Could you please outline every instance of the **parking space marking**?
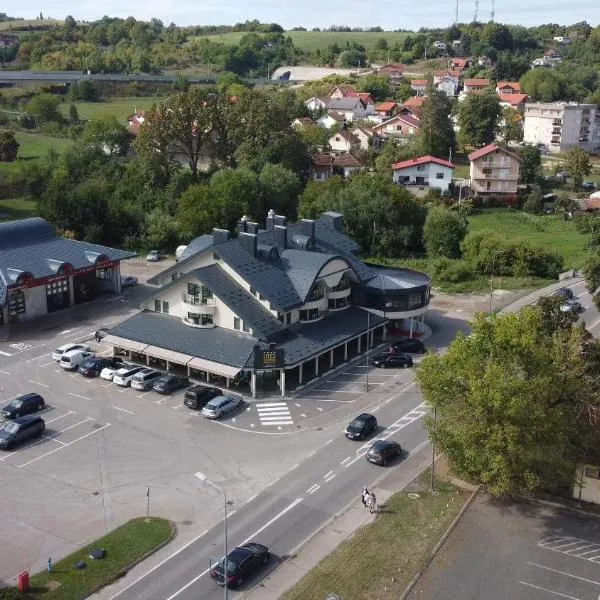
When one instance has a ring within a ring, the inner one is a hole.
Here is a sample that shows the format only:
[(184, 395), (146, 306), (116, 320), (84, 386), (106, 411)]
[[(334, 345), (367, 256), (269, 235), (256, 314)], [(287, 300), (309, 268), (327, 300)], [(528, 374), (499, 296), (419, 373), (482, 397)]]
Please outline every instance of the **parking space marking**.
[(71, 392), (67, 392), (69, 393), (67, 394), (81, 399), (88, 400), (88, 401), (91, 400), (90, 398), (77, 394)]
[(519, 583), (529, 587), (543, 591), (571, 600), (581, 600), (581, 599), (558, 592), (545, 588), (532, 584), (523, 581), (519, 581)]
[(551, 568), (546, 566), (531, 562), (528, 562), (528, 564), (536, 567), (557, 573), (563, 575), (577, 579), (596, 585), (600, 586), (600, 582), (599, 582), (575, 575), (565, 572)]
[(324, 478), (325, 482), (329, 482), (330, 481), (334, 478), (336, 477), (335, 473), (331, 473), (329, 476), (325, 476)]
[(138, 398), (142, 398), (151, 393), (152, 390), (148, 390), (150, 391), (147, 391), (137, 395)]
[(342, 466), (347, 462), (353, 459), (349, 456), (347, 457), (343, 460), (340, 463), (341, 467)]
[(46, 384), (39, 382), (38, 382), (34, 380), (28, 379), (27, 381), (33, 384), (34, 384), (47, 388), (51, 387), (50, 386)]
[(50, 436), (42, 435), (41, 437), (44, 439), (50, 440), (62, 445), (66, 445), (66, 443), (54, 438)]
[(50, 365), (56, 364), (55, 361), (52, 360), (52, 361), (45, 363), (41, 365), (40, 364), (40, 368), (45, 368)]
[(52, 454), (60, 450), (84, 439), (88, 437), (101, 431), (110, 426), (110, 422), (98, 428), (72, 441), (65, 444), (65, 446), (60, 447), (46, 453), (23, 464), (18, 466), (18, 468), (22, 468), (27, 466)]
[(14, 355), (12, 353), (8, 353), (3, 351), (0, 351), (0, 355), (9, 357)]
[(309, 488), (306, 493), (308, 494), (312, 494), (317, 491), (320, 487), (320, 485), (316, 484), (315, 484)]
[[(542, 548), (554, 551), (576, 558), (589, 561), (597, 564), (600, 557), (600, 544), (577, 538), (564, 536), (553, 536), (542, 539), (537, 545)], [(587, 550), (583, 552), (578, 552), (586, 547), (593, 548), (592, 550)], [(567, 550), (564, 548), (570, 548)]]
[(105, 388), (111, 386), (112, 384), (112, 382), (109, 382), (105, 384), (101, 384), (101, 387)]
[(131, 415), (135, 415), (135, 413), (129, 410), (121, 408), (122, 407), (114, 406), (113, 404), (113, 408), (120, 411), (127, 413)]

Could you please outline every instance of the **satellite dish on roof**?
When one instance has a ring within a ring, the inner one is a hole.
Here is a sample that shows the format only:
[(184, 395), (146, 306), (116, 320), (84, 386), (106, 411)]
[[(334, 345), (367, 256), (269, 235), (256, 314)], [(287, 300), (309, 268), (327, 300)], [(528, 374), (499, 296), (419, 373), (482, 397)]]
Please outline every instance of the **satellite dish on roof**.
[(250, 219), (249, 218), (247, 215), (243, 215), (241, 219), (241, 222), (246, 222)]

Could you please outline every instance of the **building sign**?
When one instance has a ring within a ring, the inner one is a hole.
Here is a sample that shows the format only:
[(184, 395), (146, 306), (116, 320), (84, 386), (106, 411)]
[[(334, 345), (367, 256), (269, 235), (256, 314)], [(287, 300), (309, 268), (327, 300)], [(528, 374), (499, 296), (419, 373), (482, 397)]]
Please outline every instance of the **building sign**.
[(259, 370), (280, 369), (284, 368), (284, 350), (275, 348), (256, 348), (254, 355), (254, 369)]

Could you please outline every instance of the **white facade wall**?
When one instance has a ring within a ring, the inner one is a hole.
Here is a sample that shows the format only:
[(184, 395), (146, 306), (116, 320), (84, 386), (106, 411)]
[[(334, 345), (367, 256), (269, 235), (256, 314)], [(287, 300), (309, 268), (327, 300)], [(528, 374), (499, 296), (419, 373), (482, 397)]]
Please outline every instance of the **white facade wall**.
[(456, 85), (452, 80), (448, 79), (443, 79), (435, 86), (439, 91), (443, 91), (447, 96), (452, 97), (456, 95)]
[[(445, 166), (434, 163), (426, 163), (428, 164), (410, 166), (402, 169), (397, 169), (393, 171), (393, 179), (394, 183), (398, 183), (405, 177), (410, 177), (410, 183), (416, 183), (418, 177), (423, 177), (426, 183), (430, 187), (439, 189), (442, 191), (448, 191), (452, 179), (453, 169)], [(437, 177), (438, 173), (442, 175), (442, 179)]]
[[(194, 257), (191, 261), (186, 263), (180, 266), (181, 271), (177, 271), (179, 278), (179, 274), (184, 274), (196, 269), (210, 265), (215, 263), (213, 248), (210, 249), (199, 255)], [(171, 273), (158, 280), (158, 285), (161, 287), (167, 285), (173, 281)]]
[(329, 144), (331, 151), (339, 153), (348, 153), (355, 147), (359, 144), (353, 144), (349, 141), (340, 133), (333, 135), (329, 140)]
[[(25, 302), (25, 313), (18, 313), (18, 322), (26, 321), (48, 314), (47, 306), (46, 285), (42, 285), (35, 287), (22, 289)], [(5, 321), (8, 321), (8, 308), (5, 315)]]

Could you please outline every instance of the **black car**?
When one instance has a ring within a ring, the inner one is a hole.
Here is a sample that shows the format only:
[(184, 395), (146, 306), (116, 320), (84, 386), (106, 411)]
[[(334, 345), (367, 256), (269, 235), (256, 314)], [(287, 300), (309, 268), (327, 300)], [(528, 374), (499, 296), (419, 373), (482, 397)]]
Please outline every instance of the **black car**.
[(201, 409), (213, 398), (223, 395), (223, 391), (220, 389), (215, 387), (200, 385), (198, 385), (186, 390), (184, 397), (184, 404), (189, 408), (197, 410)]
[(396, 442), (388, 440), (378, 440), (370, 447), (366, 454), (366, 460), (371, 463), (386, 466), (389, 461), (398, 456), (401, 456), (402, 452), (401, 446)]
[(596, 185), (592, 182), (586, 181), (584, 181), (581, 186), (583, 190), (590, 191), (592, 191), (596, 189)]
[(153, 386), (154, 391), (165, 394), (169, 394), (179, 389), (187, 387), (189, 384), (189, 379), (186, 377), (181, 377), (174, 375), (164, 375), (155, 382)]
[(0, 449), (8, 449), (23, 442), (33, 438), (40, 437), (43, 433), (45, 429), (45, 422), (41, 417), (33, 415), (29, 415), (20, 417), (9, 423), (0, 429)]
[(345, 431), (346, 437), (353, 440), (361, 440), (377, 430), (377, 420), (375, 416), (367, 413), (362, 413), (349, 423)]
[(558, 289), (554, 291), (553, 296), (561, 297), (567, 299), (572, 299), (574, 295), (572, 290), (570, 288), (564, 287)]
[(44, 399), (36, 393), (30, 393), (19, 396), (13, 400), (1, 410), (1, 415), (6, 418), (10, 419), (14, 419), (43, 409), (45, 405)]
[(373, 359), (372, 364), (377, 367), (382, 368), (403, 368), (412, 367), (413, 363), (412, 357), (408, 355), (399, 353), (386, 353), (378, 356)]
[(396, 353), (398, 352), (403, 353), (425, 353), (426, 349), (424, 345), (420, 340), (414, 339), (405, 339), (393, 343), (390, 347), (390, 353)]
[[(269, 552), (267, 547), (261, 544), (251, 542), (237, 547), (229, 553), (226, 558), (227, 566), (227, 587), (239, 587), (247, 577), (251, 576), (269, 563)], [(212, 567), (210, 571), (210, 576), (220, 585), (225, 585), (223, 559)]]
[(118, 369), (123, 366), (123, 362), (121, 358), (111, 357), (93, 357), (81, 364), (78, 368), (79, 373), (86, 377), (96, 377), (100, 375), (101, 371), (105, 368), (114, 368)]

